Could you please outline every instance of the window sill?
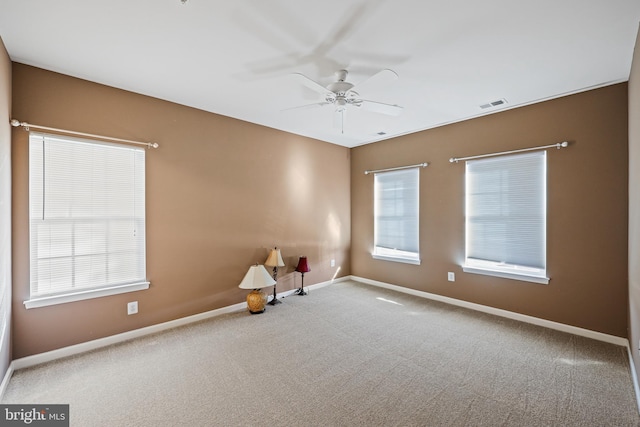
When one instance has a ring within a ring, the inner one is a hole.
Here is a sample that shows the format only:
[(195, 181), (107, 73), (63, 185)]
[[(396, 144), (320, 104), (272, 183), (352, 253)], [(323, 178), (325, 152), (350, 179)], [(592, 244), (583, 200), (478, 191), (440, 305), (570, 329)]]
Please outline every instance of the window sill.
[(465, 266), (463, 264), (462, 268), (464, 272), (469, 273), (485, 275), (504, 278), (522, 281), (524, 281), (542, 284), (549, 284), (550, 278), (542, 276), (530, 275), (522, 273), (509, 272), (503, 271), (493, 270), (475, 267)]
[(151, 282), (141, 282), (101, 289), (94, 289), (59, 295), (39, 297), (30, 299), (24, 302), (25, 307), (28, 309), (48, 306), (72, 302), (95, 298), (131, 292), (148, 289)]
[(416, 265), (420, 265), (421, 261), (420, 259), (410, 258), (395, 257), (382, 255), (372, 254), (372, 257), (375, 259), (403, 263)]

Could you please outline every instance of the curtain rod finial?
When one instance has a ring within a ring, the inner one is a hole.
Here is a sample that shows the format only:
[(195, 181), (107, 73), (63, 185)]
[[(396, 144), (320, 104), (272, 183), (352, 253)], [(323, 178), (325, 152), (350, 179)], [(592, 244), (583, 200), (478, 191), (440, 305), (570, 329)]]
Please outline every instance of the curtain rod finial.
[(19, 121), (20, 120), (15, 119), (11, 119), (10, 122), (11, 126), (16, 127), (17, 127), (21, 125)]

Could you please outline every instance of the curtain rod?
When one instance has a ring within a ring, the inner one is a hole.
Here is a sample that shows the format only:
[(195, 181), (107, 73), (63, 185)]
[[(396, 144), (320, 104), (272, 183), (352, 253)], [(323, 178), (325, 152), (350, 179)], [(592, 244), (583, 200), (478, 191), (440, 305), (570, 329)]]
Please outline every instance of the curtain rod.
[(428, 166), (428, 162), (426, 162), (418, 164), (391, 168), (375, 170), (365, 170), (364, 173), (366, 175), (372, 173), (383, 172), (390, 171), (399, 170), (417, 167), (423, 167), (423, 168)]
[(458, 158), (450, 158), (449, 161), (451, 163), (468, 160), (487, 157), (504, 155), (509, 154), (528, 151), (541, 150), (554, 147), (558, 149), (566, 148), (569, 144), (566, 140), (564, 142), (543, 146), (528, 148), (514, 150), (502, 152), (480, 155)]
[(160, 146), (156, 143), (151, 143), (129, 140), (118, 138), (99, 135), (92, 134), (61, 129), (31, 124), (25, 122), (21, 122), (15, 119), (11, 119), (10, 122), (11, 126), (16, 127), (22, 126), (27, 132), (32, 128), (57, 132), (74, 135), (108, 140), (127, 143), (133, 144), (144, 145), (148, 148), (157, 148)]

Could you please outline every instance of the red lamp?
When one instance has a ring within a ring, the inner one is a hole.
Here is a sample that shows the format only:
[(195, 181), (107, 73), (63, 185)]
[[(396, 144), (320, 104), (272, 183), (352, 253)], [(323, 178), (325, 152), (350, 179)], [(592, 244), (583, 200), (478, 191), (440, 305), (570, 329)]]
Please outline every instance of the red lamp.
[(304, 289), (304, 273), (311, 271), (307, 261), (307, 257), (302, 255), (299, 259), (298, 264), (295, 270), (296, 272), (300, 272), (302, 275), (302, 283), (301, 288), (299, 288), (296, 292), (297, 295), (307, 295), (307, 293)]

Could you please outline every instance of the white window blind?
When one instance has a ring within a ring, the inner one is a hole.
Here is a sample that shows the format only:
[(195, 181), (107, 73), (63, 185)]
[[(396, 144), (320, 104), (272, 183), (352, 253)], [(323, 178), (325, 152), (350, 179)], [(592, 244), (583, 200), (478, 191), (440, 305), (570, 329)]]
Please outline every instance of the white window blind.
[(374, 178), (374, 258), (398, 261), (416, 264), (420, 264), (419, 251), (419, 168), (411, 168), (409, 169), (375, 173)]
[(30, 134), (29, 159), (30, 181), (30, 299), (142, 284), (147, 285), (145, 259), (145, 151), (139, 148), (35, 133)]
[(539, 282), (547, 283), (546, 274), (546, 151), (532, 153), (503, 156), (466, 162), (466, 252), (465, 267), (471, 270), (476, 269), (505, 273), (505, 277), (518, 276), (528, 276), (540, 278)]

